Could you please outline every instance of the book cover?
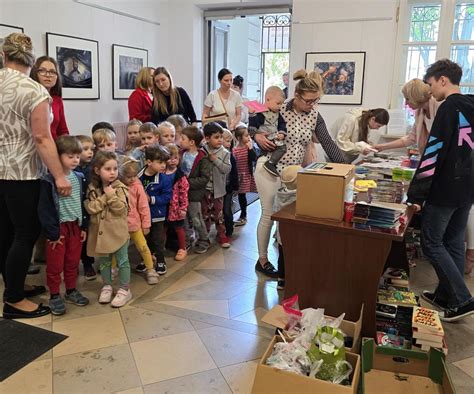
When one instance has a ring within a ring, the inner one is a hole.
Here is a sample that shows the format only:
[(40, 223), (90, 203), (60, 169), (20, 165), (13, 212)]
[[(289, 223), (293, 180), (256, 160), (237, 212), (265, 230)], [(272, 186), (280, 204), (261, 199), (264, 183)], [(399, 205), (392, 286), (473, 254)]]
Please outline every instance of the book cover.
[(377, 332), (376, 336), (377, 338), (377, 344), (382, 346), (386, 346), (403, 349), (405, 340), (404, 338), (397, 335), (394, 335), (383, 332)]
[(436, 348), (441, 348), (443, 345), (443, 340), (439, 341), (431, 341), (419, 339), (415, 339), (415, 343), (422, 346), (428, 346)]
[(424, 340), (433, 342), (440, 343), (442, 342), (444, 338), (444, 334), (439, 334), (428, 333), (421, 331), (419, 331), (416, 327), (414, 328), (413, 329), (413, 338), (419, 339), (420, 340)]
[(396, 291), (378, 290), (377, 300), (378, 302), (387, 304), (407, 306), (417, 306), (417, 302), (415, 294), (412, 292)]
[(251, 100), (253, 101), (247, 101), (243, 102), (243, 106), (244, 105), (255, 113), (259, 113), (267, 111), (268, 109), (265, 105), (255, 100)]
[(412, 322), (412, 326), (418, 329), (418, 332), (430, 333), (433, 334), (444, 335), (443, 327), (439, 318), (438, 312), (427, 308), (421, 307), (415, 307), (413, 313)]

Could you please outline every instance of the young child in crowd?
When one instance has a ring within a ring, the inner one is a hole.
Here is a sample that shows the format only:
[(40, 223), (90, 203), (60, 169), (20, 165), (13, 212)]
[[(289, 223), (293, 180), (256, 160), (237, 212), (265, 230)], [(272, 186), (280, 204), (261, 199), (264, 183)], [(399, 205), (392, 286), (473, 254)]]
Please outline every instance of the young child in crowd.
[[(94, 141), (90, 136), (82, 135), (75, 136), (80, 142), (82, 146), (82, 151), (80, 155), (80, 162), (75, 171), (79, 172), (83, 174), (86, 180), (86, 185), (85, 189), (86, 191), (91, 178), (91, 162), (93, 158), (94, 154)], [(87, 245), (85, 241), (82, 246), (81, 259), (83, 266), (85, 279), (89, 281), (91, 280), (95, 280), (97, 276), (94, 266), (95, 261), (93, 257), (87, 255)]]
[(158, 130), (160, 137), (159, 141), (160, 145), (165, 146), (168, 144), (176, 142), (175, 141), (175, 130), (174, 125), (167, 121), (165, 121), (158, 124)]
[(184, 173), (179, 167), (180, 160), (178, 147), (174, 144), (168, 144), (166, 147), (170, 154), (170, 158), (168, 161), (165, 176), (171, 177), (173, 184), (172, 195), (169, 207), (168, 215), (165, 224), (170, 227), (174, 228), (178, 241), (178, 250), (174, 260), (181, 261), (187, 257), (185, 232), (184, 225), (184, 219), (186, 218), (188, 206), (188, 199), (189, 183)]
[(146, 279), (148, 284), (153, 285), (158, 284), (158, 275), (155, 270), (151, 253), (146, 241), (145, 237), (150, 233), (151, 221), (150, 209), (148, 203), (148, 199), (143, 187), (142, 183), (138, 180), (137, 175), (139, 170), (137, 161), (127, 157), (123, 159), (119, 169), (119, 178), (128, 188), (128, 203), (129, 207), (128, 216), (128, 229), (130, 236), (134, 243), (143, 260), (143, 263), (138, 264), (136, 270), (139, 272), (146, 272)]
[(133, 151), (135, 149), (141, 146), (141, 139), (139, 131), (142, 122), (136, 119), (129, 120), (127, 127), (127, 139), (124, 153), (129, 156)]
[[(104, 285), (101, 290), (98, 302), (102, 304), (110, 303), (114, 307), (122, 307), (133, 297), (130, 288), (130, 266), (128, 256), (128, 246), (129, 242), (127, 188), (118, 178), (118, 158), (114, 152), (104, 151), (98, 151), (91, 164), (92, 168), (91, 182), (88, 187), (85, 205), (87, 212), (91, 215), (87, 248), (88, 255), (97, 257)], [(119, 289), (112, 301), (113, 290), (112, 285), (112, 256), (116, 257), (119, 275)]]
[(175, 127), (175, 141), (174, 143), (179, 147), (181, 147), (180, 143), (181, 141), (181, 134), (183, 129), (188, 126), (188, 124), (183, 116), (179, 114), (175, 114), (168, 117), (167, 120), (169, 122)]
[(154, 123), (150, 122), (146, 122), (139, 127), (139, 132), (141, 140), (141, 146), (134, 149), (130, 155), (133, 158), (139, 162), (139, 168), (142, 169), (145, 165), (145, 151), (146, 147), (159, 143), (159, 133), (158, 129)]
[(232, 212), (233, 198), (234, 194), (238, 192), (239, 188), (239, 177), (236, 160), (232, 152), (235, 140), (233, 134), (228, 129), (224, 129), (223, 136), (223, 145), (230, 153), (231, 170), (226, 179), (226, 193), (223, 199), (223, 214), (226, 233), (225, 233), (228, 238), (232, 237), (234, 228), (233, 211)]
[(187, 219), (192, 223), (193, 230), (197, 235), (197, 239), (194, 251), (199, 254), (206, 253), (210, 245), (208, 234), (202, 213), (202, 202), (206, 193), (206, 187), (211, 177), (212, 168), (212, 164), (208, 156), (205, 151), (199, 148), (203, 139), (201, 131), (197, 127), (189, 126), (182, 130), (181, 143), (181, 147), (184, 151), (182, 156), (181, 169), (188, 178), (189, 186), (188, 198), (189, 202)]
[(169, 203), (172, 195), (172, 190), (173, 186), (171, 177), (165, 177), (166, 164), (170, 157), (169, 153), (163, 146), (156, 145), (146, 147), (145, 152), (146, 166), (139, 172), (138, 176), (144, 187), (148, 198), (151, 216), (151, 228), (147, 238), (147, 242), (150, 250), (156, 259), (156, 271), (159, 275), (163, 275), (167, 272), (167, 268), (164, 256), (164, 244), (165, 240), (164, 229), (164, 222), (167, 216)]
[(235, 226), (244, 226), (247, 222), (247, 202), (246, 193), (251, 192), (256, 192), (256, 186), (253, 174), (254, 164), (257, 159), (257, 154), (253, 148), (253, 144), (246, 127), (240, 126), (235, 129), (235, 137), (238, 143), (236, 147), (234, 147), (233, 151), (237, 164), (239, 189), (238, 190), (238, 196), (239, 204), (241, 209), (240, 218), (235, 222)]
[(62, 135), (55, 142), (64, 173), (72, 186), (71, 195), (66, 197), (59, 195), (56, 189), (54, 178), (49, 174), (41, 180), (41, 190), (38, 211), (42, 226), (47, 239), (46, 250), (46, 279), (50, 294), (49, 306), (53, 315), (63, 315), (66, 311), (64, 302), (60, 295), (61, 274), (63, 275), (66, 289), (65, 301), (79, 306), (86, 306), (90, 301), (80, 293), (76, 288), (78, 269), (81, 254), (82, 244), (86, 239), (86, 230), (88, 223), (88, 218), (83, 207), (86, 188), (86, 180), (82, 173), (72, 171), (79, 165), (82, 146), (77, 138), (67, 135)]
[(250, 134), (253, 135), (256, 133), (268, 133), (267, 138), (275, 144), (276, 146), (275, 150), (273, 151), (269, 160), (265, 162), (264, 167), (269, 173), (275, 176), (279, 176), (277, 165), (282, 157), (285, 155), (287, 149), (285, 141), (286, 135), (286, 128), (285, 123), (279, 112), (281, 106), (284, 100), (284, 93), (278, 86), (270, 86), (265, 93), (265, 105), (269, 110), (250, 116), (249, 121), (249, 126)]
[(106, 129), (111, 130), (115, 135), (115, 130), (112, 124), (108, 123), (110, 122), (101, 121), (93, 125), (91, 130), (91, 134), (92, 134), (97, 130), (102, 129)]
[(211, 226), (211, 216), (216, 226), (218, 243), (224, 248), (230, 248), (230, 240), (225, 233), (225, 227), (223, 223), (223, 198), (226, 193), (226, 179), (231, 170), (230, 155), (229, 151), (222, 146), (223, 142), (223, 128), (218, 124), (214, 122), (210, 122), (203, 127), (206, 142), (203, 148), (208, 155), (212, 165), (212, 169), (211, 178), (206, 187), (206, 191), (202, 206), (202, 212), (208, 233)]
[(117, 148), (116, 136), (115, 133), (108, 129), (98, 129), (93, 133), (92, 137), (95, 145), (96, 151), (101, 151), (116, 152)]

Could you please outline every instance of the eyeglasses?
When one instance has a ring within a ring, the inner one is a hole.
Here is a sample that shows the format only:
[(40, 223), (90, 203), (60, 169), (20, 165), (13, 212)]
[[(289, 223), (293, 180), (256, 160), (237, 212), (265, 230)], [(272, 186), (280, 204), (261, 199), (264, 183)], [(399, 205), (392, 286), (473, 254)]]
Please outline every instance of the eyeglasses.
[(38, 69), (37, 73), (42, 76), (46, 76), (48, 75), (57, 77), (58, 75), (58, 74), (55, 70), (39, 69)]
[(313, 105), (319, 102), (320, 101), (320, 97), (319, 97), (315, 99), (304, 99), (301, 95), (297, 94), (300, 100), (301, 99), (305, 104), (309, 105)]

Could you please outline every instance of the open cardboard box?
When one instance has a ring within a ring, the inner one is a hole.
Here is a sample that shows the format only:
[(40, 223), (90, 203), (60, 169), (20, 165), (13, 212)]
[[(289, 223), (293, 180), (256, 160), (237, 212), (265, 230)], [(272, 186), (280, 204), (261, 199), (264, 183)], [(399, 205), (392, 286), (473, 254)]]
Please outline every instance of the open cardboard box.
[[(355, 322), (344, 320), (341, 323), (340, 328), (345, 335), (353, 338), (353, 343), (351, 348), (346, 348), (347, 351), (358, 354), (360, 350), (361, 331), (364, 307), (362, 305), (359, 319)], [(262, 317), (261, 321), (280, 329), (283, 331), (288, 321), (286, 313), (281, 305), (276, 305), (268, 312)], [(325, 317), (331, 319), (335, 318), (330, 316), (325, 315)]]
[(278, 369), (265, 364), (267, 359), (272, 353), (274, 345), (283, 340), (278, 336), (274, 336), (257, 367), (256, 373), (252, 390), (252, 393), (308, 393), (357, 394), (360, 375), (360, 356), (346, 351), (346, 360), (352, 365), (353, 369), (351, 377), (351, 385), (347, 386), (336, 384), (318, 379), (300, 375), (295, 373)]
[(410, 393), (438, 393), (451, 394), (455, 392), (447, 367), (444, 354), (436, 349), (431, 348), (429, 352), (391, 348), (382, 346), (376, 346), (374, 339), (370, 338), (363, 338), (362, 349), (362, 393), (372, 394), (389, 393), (405, 394)]

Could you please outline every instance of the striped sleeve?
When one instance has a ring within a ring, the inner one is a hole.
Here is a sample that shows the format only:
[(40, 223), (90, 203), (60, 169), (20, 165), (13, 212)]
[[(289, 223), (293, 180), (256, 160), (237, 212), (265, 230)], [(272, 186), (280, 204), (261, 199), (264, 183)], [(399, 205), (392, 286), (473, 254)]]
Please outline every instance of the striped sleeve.
[(315, 130), (315, 134), (322, 147), (329, 158), (331, 162), (338, 163), (348, 163), (348, 161), (345, 157), (343, 153), (333, 140), (330, 135), (327, 129), (325, 122), (320, 113), (318, 113), (317, 121)]

